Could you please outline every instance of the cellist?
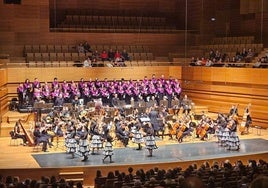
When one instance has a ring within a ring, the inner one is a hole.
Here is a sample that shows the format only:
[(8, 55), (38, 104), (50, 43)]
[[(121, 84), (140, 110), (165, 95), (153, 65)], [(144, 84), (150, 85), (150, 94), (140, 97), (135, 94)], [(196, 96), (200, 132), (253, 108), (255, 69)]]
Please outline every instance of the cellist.
[(177, 134), (177, 138), (180, 143), (183, 142), (183, 138), (186, 136), (191, 134), (192, 130), (191, 126), (191, 122), (192, 122), (190, 117), (189, 116), (187, 117), (186, 118), (183, 124), (182, 123)]

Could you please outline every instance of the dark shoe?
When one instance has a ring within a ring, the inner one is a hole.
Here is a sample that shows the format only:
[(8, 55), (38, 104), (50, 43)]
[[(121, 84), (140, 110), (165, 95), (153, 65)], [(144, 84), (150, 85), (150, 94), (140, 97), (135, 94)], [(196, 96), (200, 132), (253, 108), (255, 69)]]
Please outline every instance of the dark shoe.
[(87, 161), (88, 157), (86, 155), (83, 160), (80, 161)]
[(148, 155), (147, 157), (152, 157), (152, 155)]
[(110, 161), (110, 163), (114, 163), (114, 161)]

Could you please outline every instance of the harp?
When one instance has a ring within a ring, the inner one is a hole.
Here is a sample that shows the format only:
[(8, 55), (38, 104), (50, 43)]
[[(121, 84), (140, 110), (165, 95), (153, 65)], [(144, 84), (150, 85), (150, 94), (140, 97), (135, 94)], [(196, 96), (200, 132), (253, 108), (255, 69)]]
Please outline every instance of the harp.
[(31, 130), (26, 130), (25, 126), (23, 125), (30, 124), (33, 120), (35, 125), (35, 114), (33, 113), (30, 114), (29, 114), (27, 118), (25, 119), (27, 120), (23, 120), (19, 119), (18, 122), (22, 129), (25, 135), (28, 142), (29, 147), (30, 146), (34, 146), (35, 144), (33, 136), (31, 132), (29, 131)]

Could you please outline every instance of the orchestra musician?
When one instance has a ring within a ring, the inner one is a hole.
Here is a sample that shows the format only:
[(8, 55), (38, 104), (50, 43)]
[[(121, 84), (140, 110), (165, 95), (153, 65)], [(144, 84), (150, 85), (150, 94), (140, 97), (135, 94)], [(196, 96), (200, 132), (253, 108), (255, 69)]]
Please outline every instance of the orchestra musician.
[(245, 108), (244, 110), (243, 121), (240, 126), (240, 129), (241, 135), (246, 134), (248, 134), (249, 131), (248, 131), (251, 124), (252, 124), (252, 120), (250, 112), (250, 109), (249, 109), (251, 105), (252, 104), (248, 104)]
[(183, 138), (186, 136), (191, 135), (191, 133), (193, 130), (191, 126), (192, 125), (191, 120), (188, 116), (184, 121), (185, 122), (180, 125), (179, 130), (176, 136), (177, 136), (177, 138), (180, 143), (183, 142)]
[(235, 115), (238, 116), (238, 104), (236, 105), (232, 105), (229, 112), (229, 116)]
[(116, 126), (116, 137), (122, 142), (125, 147), (129, 146), (128, 145), (129, 139), (129, 130), (128, 132), (126, 124), (122, 121), (120, 121)]
[(184, 95), (183, 99), (181, 101), (181, 105), (183, 108), (183, 113), (187, 113), (188, 114), (191, 110), (191, 101), (189, 100), (187, 95)]
[(43, 133), (45, 132), (41, 131), (41, 129), (40, 125), (37, 124), (35, 127), (34, 132), (33, 130), (34, 140), (36, 145), (42, 143), (42, 151), (47, 152), (47, 146), (49, 142), (49, 139), (47, 135)]
[(159, 112), (159, 118), (157, 119), (158, 121), (159, 128), (158, 132), (159, 134), (161, 131), (160, 137), (161, 135), (162, 139), (164, 139), (165, 129), (166, 122), (165, 118), (167, 115), (167, 113), (164, 108)]
[(214, 132), (214, 124), (211, 118), (207, 116), (204, 114), (203, 113), (201, 120), (200, 119), (197, 129), (196, 127), (196, 132), (197, 138), (201, 138), (199, 139), (204, 141), (207, 137), (208, 139), (208, 134), (214, 134), (215, 130)]
[(14, 135), (13, 133), (12, 137), (17, 138), (18, 138), (22, 139), (24, 147), (25, 146), (27, 145), (27, 140), (26, 135), (22, 133), (20, 129), (20, 128), (18, 120), (15, 124), (14, 129)]

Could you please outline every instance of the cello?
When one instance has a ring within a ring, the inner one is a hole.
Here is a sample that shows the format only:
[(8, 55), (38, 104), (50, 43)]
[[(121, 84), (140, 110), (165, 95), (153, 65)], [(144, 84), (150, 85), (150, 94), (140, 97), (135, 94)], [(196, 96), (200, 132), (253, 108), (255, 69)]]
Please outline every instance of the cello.
[(184, 131), (186, 131), (187, 128), (185, 124), (182, 124), (181, 127), (180, 127), (178, 132), (176, 136), (179, 142), (182, 142), (182, 138)]

